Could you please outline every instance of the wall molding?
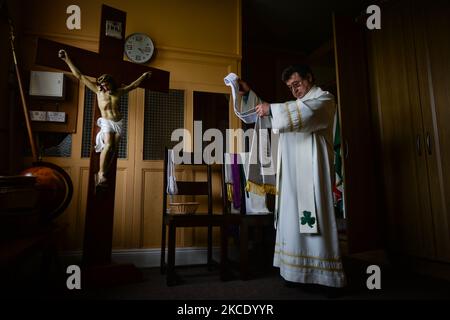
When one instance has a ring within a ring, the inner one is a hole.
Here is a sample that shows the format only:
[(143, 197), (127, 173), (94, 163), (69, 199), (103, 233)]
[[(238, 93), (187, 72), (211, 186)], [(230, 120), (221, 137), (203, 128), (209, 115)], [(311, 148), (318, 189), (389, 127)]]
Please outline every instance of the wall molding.
[[(80, 41), (87, 42), (98, 47), (99, 41), (98, 36), (88, 35), (78, 35), (66, 33), (55, 33), (43, 32), (41, 33), (29, 30), (24, 31), (24, 36), (35, 37), (41, 37), (48, 38), (55, 41)], [(199, 56), (199, 55), (237, 60), (242, 60), (242, 55), (238, 53), (228, 53), (195, 49), (167, 46), (156, 46), (157, 51), (165, 52), (186, 54), (190, 55)]]
[(98, 44), (99, 43), (98, 36), (88, 35), (79, 35), (71, 33), (55, 32), (56, 33), (44, 32), (38, 32), (30, 30), (25, 30), (24, 33), (25, 36), (38, 37), (43, 37), (55, 39), (68, 40), (81, 41), (94, 43)]
[[(140, 268), (160, 267), (160, 254), (161, 252), (159, 248), (152, 248), (150, 249), (120, 249), (112, 251), (112, 260), (117, 263), (131, 263)], [(207, 248), (199, 247), (188, 247), (184, 248), (176, 248), (176, 265), (192, 265), (205, 264), (207, 260)], [(62, 261), (67, 264), (80, 264), (82, 256), (82, 251), (68, 251), (61, 254)], [(213, 257), (218, 260), (220, 256), (220, 247), (213, 247)], [(167, 258), (167, 251), (166, 253), (166, 260)]]

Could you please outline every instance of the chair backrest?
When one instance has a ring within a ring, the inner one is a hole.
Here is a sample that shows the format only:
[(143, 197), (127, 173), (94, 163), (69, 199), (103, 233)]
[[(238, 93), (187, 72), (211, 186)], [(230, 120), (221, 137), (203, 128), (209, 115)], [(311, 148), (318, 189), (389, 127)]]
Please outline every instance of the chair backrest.
[[(177, 180), (176, 182), (178, 191), (176, 195), (183, 196), (181, 195), (188, 196), (203, 195), (207, 196), (208, 208), (208, 214), (212, 214), (212, 174), (211, 165), (204, 163), (199, 164), (195, 164), (194, 159), (194, 153), (187, 153), (187, 152), (183, 154), (183, 159), (189, 158), (191, 163), (185, 164), (191, 166), (201, 166), (206, 167), (207, 179), (206, 181), (183, 181)], [(163, 214), (167, 213), (167, 190), (168, 182), (167, 184), (168, 164), (168, 152), (169, 150), (166, 146), (164, 155), (163, 186)]]

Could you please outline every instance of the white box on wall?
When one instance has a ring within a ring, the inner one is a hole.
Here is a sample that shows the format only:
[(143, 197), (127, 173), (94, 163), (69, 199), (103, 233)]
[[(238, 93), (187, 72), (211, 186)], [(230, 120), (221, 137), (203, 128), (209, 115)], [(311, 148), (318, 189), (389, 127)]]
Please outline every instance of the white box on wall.
[(43, 122), (47, 121), (47, 113), (44, 111), (33, 111), (33, 110), (28, 113), (30, 113), (30, 117), (32, 121), (38, 121)]
[(66, 120), (66, 116), (65, 112), (54, 112), (48, 111), (47, 114), (47, 121), (51, 122), (55, 122), (64, 123)]
[(33, 71), (32, 71), (31, 70), (30, 81), (30, 87), (29, 92), (30, 96), (45, 98), (60, 99), (64, 99), (65, 95), (64, 77), (64, 73), (60, 72)]

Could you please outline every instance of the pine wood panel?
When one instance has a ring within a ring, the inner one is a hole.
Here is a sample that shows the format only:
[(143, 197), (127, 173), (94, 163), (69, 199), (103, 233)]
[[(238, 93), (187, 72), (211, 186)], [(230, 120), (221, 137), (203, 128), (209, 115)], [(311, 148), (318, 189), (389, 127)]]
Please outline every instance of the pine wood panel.
[[(163, 169), (144, 169), (142, 173), (143, 178), (142, 187), (142, 194), (145, 195), (142, 202), (143, 206), (142, 211), (143, 226), (142, 227), (142, 247), (156, 247), (160, 244), (161, 238), (162, 208)], [(180, 235), (177, 233), (177, 240), (180, 241)]]
[(126, 187), (127, 173), (128, 175), (127, 169), (123, 168), (118, 168), (117, 172), (116, 181), (117, 192), (115, 195), (115, 206), (114, 210), (113, 233), (113, 248), (125, 248), (126, 228), (127, 204), (128, 191)]

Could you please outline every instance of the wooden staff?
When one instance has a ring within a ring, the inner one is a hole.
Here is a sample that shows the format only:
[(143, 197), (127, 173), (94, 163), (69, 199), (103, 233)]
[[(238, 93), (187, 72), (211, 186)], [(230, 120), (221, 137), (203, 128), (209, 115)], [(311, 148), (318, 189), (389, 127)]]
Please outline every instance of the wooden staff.
[(8, 16), (8, 21), (10, 29), (10, 41), (13, 57), (17, 79), (18, 81), (20, 94), (22, 103), (23, 111), (25, 118), (27, 128), (28, 136), (30, 142), (32, 154), (35, 163), (39, 161), (38, 156), (30, 122), (28, 109), (23, 88), (22, 83), (21, 77), (17, 61), (14, 44), (15, 37), (14, 32), (14, 27), (11, 19)]

